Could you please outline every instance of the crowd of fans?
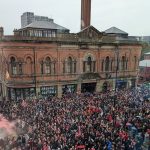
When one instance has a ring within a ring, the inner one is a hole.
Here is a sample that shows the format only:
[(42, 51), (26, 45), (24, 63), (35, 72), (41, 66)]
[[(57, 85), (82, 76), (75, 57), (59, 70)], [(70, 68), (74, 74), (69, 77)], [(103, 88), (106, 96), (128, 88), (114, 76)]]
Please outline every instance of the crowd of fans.
[(12, 100), (0, 102), (0, 113), (4, 115), (9, 121), (16, 120), (16, 124), (17, 136), (10, 136), (0, 139), (0, 149), (11, 150), (115, 150), (150, 150), (150, 101), (148, 98), (150, 91), (148, 88), (141, 88), (139, 89), (125, 89), (114, 93), (114, 91), (108, 91), (104, 93), (95, 93), (93, 94), (89, 93), (73, 94), (69, 93), (62, 96), (62, 98), (52, 97), (45, 99), (20, 100), (18, 101)]

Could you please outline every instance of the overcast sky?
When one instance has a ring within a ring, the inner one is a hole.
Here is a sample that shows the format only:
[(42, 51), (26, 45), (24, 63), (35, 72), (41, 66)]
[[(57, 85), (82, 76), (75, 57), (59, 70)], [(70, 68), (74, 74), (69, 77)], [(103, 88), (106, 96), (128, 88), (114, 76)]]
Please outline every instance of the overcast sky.
[[(72, 32), (78, 32), (80, 29), (80, 24), (81, 0), (0, 0), (0, 26), (4, 27), (5, 34), (13, 34), (13, 30), (21, 28), (21, 16), (23, 12), (34, 12), (35, 15), (47, 16), (54, 19), (55, 23), (63, 26), (68, 28)], [(117, 27), (129, 33), (129, 35), (150, 35), (150, 0), (92, 0), (91, 24), (95, 27), (100, 31), (103, 31), (113, 26)]]

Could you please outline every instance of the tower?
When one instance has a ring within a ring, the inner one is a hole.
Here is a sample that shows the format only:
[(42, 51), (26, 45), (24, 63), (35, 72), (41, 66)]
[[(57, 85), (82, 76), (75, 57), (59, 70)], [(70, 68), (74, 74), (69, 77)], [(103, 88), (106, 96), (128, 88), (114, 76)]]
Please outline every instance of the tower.
[(81, 30), (87, 27), (88, 26), (90, 26), (91, 16), (91, 0), (81, 0)]

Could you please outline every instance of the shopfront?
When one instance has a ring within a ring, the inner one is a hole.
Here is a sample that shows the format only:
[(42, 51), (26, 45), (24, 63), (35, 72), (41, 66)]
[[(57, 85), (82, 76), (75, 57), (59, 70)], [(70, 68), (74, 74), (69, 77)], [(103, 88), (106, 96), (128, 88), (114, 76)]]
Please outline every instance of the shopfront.
[(45, 87), (40, 87), (40, 94), (45, 97), (52, 96), (56, 96), (57, 94), (57, 86), (43, 86)]
[(82, 83), (81, 88), (81, 92), (84, 93), (85, 92), (94, 93), (96, 89), (96, 82), (92, 83)]
[(28, 99), (35, 97), (35, 88), (34, 87), (28, 88), (10, 88), (9, 86), (8, 91), (8, 98), (11, 99), (15, 100)]
[(116, 87), (117, 85), (117, 89), (122, 89), (127, 87), (127, 80), (117, 80)]
[(68, 93), (75, 93), (77, 90), (77, 84), (69, 84), (67, 85), (63, 85), (62, 88), (62, 92), (63, 94)]

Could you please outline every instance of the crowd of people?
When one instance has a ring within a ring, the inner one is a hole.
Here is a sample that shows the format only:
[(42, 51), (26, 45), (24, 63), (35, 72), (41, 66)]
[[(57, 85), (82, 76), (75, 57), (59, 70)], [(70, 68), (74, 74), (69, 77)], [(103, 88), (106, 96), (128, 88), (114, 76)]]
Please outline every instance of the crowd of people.
[(150, 100), (147, 98), (150, 93), (150, 89), (146, 88), (141, 88), (139, 89), (128, 89), (120, 90), (116, 92), (112, 91), (108, 91), (104, 93), (84, 93), (64, 94), (62, 98), (52, 97), (46, 99), (38, 98), (40, 99), (21, 100), (17, 101), (13, 100), (5, 101), (0, 101), (0, 113), (4, 115), (9, 121), (16, 121), (16, 128), (17, 136), (8, 136), (3, 139), (0, 139), (0, 149), (9, 150), (115, 150), (150, 150)]

